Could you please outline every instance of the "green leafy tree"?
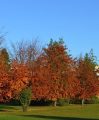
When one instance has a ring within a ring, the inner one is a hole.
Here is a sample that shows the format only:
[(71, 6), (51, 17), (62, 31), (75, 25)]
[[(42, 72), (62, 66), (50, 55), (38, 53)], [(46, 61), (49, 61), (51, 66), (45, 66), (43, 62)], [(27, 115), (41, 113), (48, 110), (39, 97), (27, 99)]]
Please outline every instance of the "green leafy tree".
[(24, 89), (20, 92), (19, 99), (22, 106), (23, 112), (26, 112), (29, 105), (30, 105), (32, 94), (31, 88), (26, 88)]

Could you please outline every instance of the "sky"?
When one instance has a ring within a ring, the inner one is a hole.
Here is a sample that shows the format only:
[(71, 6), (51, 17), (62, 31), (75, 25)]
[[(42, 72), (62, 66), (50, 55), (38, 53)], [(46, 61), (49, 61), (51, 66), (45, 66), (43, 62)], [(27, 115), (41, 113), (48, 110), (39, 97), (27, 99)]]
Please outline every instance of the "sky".
[(12, 42), (16, 44), (16, 41), (27, 40), (37, 39), (39, 43), (43, 46), (46, 46), (49, 42), (51, 38), (54, 40), (58, 40), (59, 38), (63, 38), (66, 46), (67, 46), (70, 51), (70, 52), (74, 57), (78, 57), (80, 54), (84, 55), (85, 53), (90, 51), (90, 49), (93, 49), (94, 53), (97, 57), (99, 59), (99, 30), (99, 0), (0, 0), (0, 32), (2, 33), (6, 33), (5, 39), (6, 39), (5, 43), (4, 43), (6, 47), (9, 47)]

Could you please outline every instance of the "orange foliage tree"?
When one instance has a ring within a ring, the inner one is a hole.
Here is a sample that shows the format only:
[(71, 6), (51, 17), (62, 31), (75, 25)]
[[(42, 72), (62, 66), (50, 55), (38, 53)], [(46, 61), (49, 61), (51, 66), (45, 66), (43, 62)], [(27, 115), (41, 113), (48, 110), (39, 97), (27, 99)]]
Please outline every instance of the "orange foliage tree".
[(33, 84), (32, 84), (34, 80), (35, 66), (36, 57), (38, 56), (38, 51), (36, 49), (36, 41), (32, 41), (31, 43), (23, 42), (23, 41), (19, 43), (15, 46), (13, 46), (14, 52), (14, 58), (12, 60), (11, 64), (11, 68), (10, 73), (12, 85), (11, 86), (12, 90), (12, 94), (13, 96), (17, 96), (23, 88), (29, 87), (33, 88), (32, 87)]
[(70, 76), (69, 77), (69, 72), (72, 67), (72, 61), (73, 63), (72, 57), (68, 54), (68, 50), (64, 45), (62, 40), (61, 40), (58, 42), (53, 42), (51, 39), (49, 46), (48, 44), (48, 48), (44, 48), (44, 52), (43, 57), (44, 58), (46, 62), (45, 67), (46, 65), (46, 70), (48, 73), (47, 81), (48, 81), (49, 88), (48, 92), (47, 99), (49, 99), (53, 101), (54, 101), (54, 105), (56, 106), (56, 103), (57, 99), (62, 98), (67, 98), (68, 96), (68, 89), (67, 91), (68, 85), (68, 80)]
[(97, 77), (95, 71), (95, 67), (96, 65), (94, 57), (92, 51), (88, 54), (86, 54), (84, 58), (80, 58), (78, 61), (78, 70), (77, 72), (78, 76), (77, 74), (78, 79), (80, 82), (80, 87), (78, 97), (82, 100), (82, 104), (84, 104), (84, 100), (90, 99), (91, 97), (96, 95), (97, 91), (99, 88)]
[(49, 87), (50, 85), (48, 79), (49, 75), (48, 68), (47, 68), (45, 59), (41, 56), (40, 56), (35, 63), (35, 70), (32, 82), (32, 90), (33, 94), (32, 97), (34, 100), (38, 100), (45, 99), (46, 100), (49, 93)]
[(26, 87), (27, 85), (28, 87), (29, 81), (29, 73), (28, 69), (26, 65), (22, 63), (18, 63), (17, 61), (13, 61), (11, 65), (10, 75), (11, 83), (11, 90), (13, 98), (17, 96), (18, 96), (18, 95), (22, 89)]
[(10, 69), (9, 66), (9, 57), (7, 52), (6, 49), (1, 49), (0, 52), (0, 102), (4, 102), (9, 100), (11, 98), (11, 94), (10, 89), (11, 87), (10, 76), (9, 72), (10, 74), (9, 69)]

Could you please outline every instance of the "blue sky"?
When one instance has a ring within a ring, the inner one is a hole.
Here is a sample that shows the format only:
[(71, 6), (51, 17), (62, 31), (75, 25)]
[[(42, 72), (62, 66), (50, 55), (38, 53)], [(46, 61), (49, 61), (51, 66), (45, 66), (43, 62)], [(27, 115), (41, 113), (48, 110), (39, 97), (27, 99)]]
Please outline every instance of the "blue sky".
[(89, 52), (91, 48), (93, 49), (95, 54), (98, 58), (99, 59), (99, 30), (99, 0), (0, 0), (0, 27), (2, 32), (7, 32), (5, 45), (8, 46), (12, 41), (13, 43), (17, 41), (24, 40), (38, 39), (39, 43), (43, 46), (49, 43), (50, 38), (53, 38), (54, 40), (58, 40), (58, 38), (63, 38), (65, 42), (65, 43), (69, 49), (71, 54), (74, 56), (79, 56), (80, 53), (85, 54), (83, 53)]

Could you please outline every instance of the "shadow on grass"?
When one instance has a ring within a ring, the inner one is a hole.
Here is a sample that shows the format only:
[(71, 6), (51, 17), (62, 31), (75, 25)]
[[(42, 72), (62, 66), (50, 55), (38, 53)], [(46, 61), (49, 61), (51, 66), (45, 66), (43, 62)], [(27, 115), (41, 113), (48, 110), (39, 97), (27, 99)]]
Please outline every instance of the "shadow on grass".
[(16, 110), (18, 109), (13, 106), (5, 105), (0, 105), (0, 112), (6, 112), (10, 110)]
[(87, 118), (83, 118), (69, 117), (62, 117), (56, 116), (52, 116), (38, 115), (21, 115), (25, 117), (31, 117), (40, 119), (38, 118), (40, 118), (48, 120), (99, 120), (97, 119), (93, 119)]

